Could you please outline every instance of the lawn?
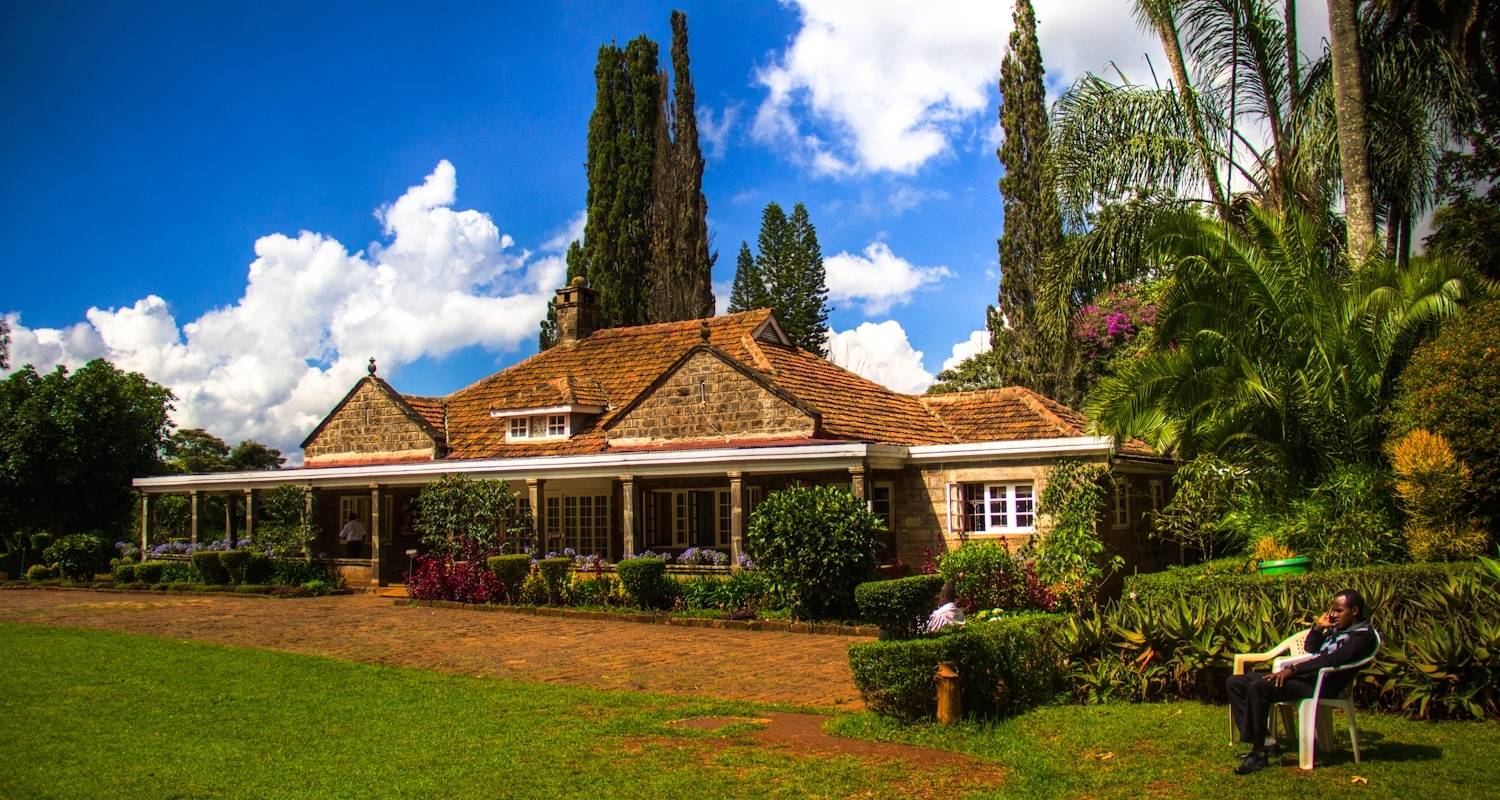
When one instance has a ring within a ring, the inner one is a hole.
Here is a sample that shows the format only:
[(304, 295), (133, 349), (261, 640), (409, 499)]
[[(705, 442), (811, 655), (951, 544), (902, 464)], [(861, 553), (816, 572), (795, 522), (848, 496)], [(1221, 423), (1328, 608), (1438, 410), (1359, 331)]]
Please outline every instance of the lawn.
[(894, 726), (866, 713), (831, 718), (831, 730), (862, 737), (929, 745), (970, 754), (1000, 767), (1003, 785), (971, 793), (970, 775), (955, 766), (916, 772), (906, 762), (807, 753), (757, 742), (746, 724), (712, 732), (677, 728), (672, 721), (706, 715), (752, 715), (764, 709), (743, 704), (463, 677), (273, 652), (43, 626), (0, 625), (0, 797), (561, 797), (1151, 797), (1414, 797), (1426, 800), (1500, 795), (1491, 764), (1500, 753), (1500, 724), (1418, 723), (1384, 715), (1361, 715), (1369, 760), (1355, 768), (1346, 752), (1312, 774), (1288, 766), (1241, 779), (1232, 775), (1224, 709), (1193, 704), (1045, 708), (1002, 723), (952, 728)]

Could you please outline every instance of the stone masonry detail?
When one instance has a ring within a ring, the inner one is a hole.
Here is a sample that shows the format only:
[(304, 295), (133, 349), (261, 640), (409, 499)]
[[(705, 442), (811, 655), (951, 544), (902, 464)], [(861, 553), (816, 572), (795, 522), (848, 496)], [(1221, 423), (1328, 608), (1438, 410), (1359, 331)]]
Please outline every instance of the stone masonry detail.
[(396, 403), (369, 378), (363, 384), (325, 425), (304, 449), (305, 461), (309, 466), (334, 464), (344, 461), (357, 461), (361, 463), (430, 459), (436, 456), (436, 444), (431, 436), (408, 417)]
[(610, 428), (608, 438), (611, 445), (645, 444), (661, 441), (723, 438), (732, 439), (807, 437), (814, 435), (816, 423), (811, 416), (750, 378), (712, 353), (699, 352), (687, 360), (660, 385)]

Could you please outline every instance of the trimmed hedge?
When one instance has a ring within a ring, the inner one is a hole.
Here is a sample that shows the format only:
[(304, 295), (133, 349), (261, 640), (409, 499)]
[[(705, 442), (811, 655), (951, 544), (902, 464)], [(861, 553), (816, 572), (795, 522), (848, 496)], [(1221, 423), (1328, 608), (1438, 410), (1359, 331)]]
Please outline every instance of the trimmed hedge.
[(226, 550), (218, 553), (218, 557), (228, 577), (228, 582), (235, 585), (243, 583), (245, 567), (251, 555), (250, 551), (240, 550)]
[(854, 595), (860, 611), (860, 620), (881, 626), (882, 638), (909, 639), (922, 632), (927, 618), (935, 606), (936, 597), (944, 582), (942, 575), (919, 575), (900, 579), (867, 582), (857, 585)]
[(302, 586), (313, 581), (331, 582), (332, 578), (328, 567), (325, 563), (298, 558), (275, 558), (270, 560), (271, 574), (266, 582), (277, 585)]
[(52, 579), (58, 577), (58, 573), (55, 568), (44, 564), (34, 564), (27, 569), (26, 576), (28, 580), (33, 582)]
[(190, 556), (191, 565), (196, 568), (204, 584), (213, 585), (227, 585), (230, 580), (230, 575), (223, 562), (219, 557), (220, 553), (215, 551), (197, 551)]
[(134, 580), (148, 584), (154, 584), (162, 582), (165, 569), (170, 562), (156, 561), (145, 561), (135, 566), (134, 573)]
[[(1473, 565), (1439, 563), (1387, 564), (1332, 570), (1318, 570), (1294, 575), (1269, 575), (1243, 571), (1245, 559), (1219, 559), (1194, 567), (1128, 576), (1124, 580), (1122, 599), (1142, 604), (1171, 598), (1214, 595), (1226, 589), (1248, 594), (1260, 594), (1286, 590), (1305, 593), (1311, 603), (1323, 603), (1336, 592), (1351, 587), (1365, 591), (1360, 585), (1372, 582), (1390, 586), (1397, 596), (1405, 595), (1461, 571), (1470, 571)], [(1376, 603), (1366, 593), (1367, 602)]]
[(124, 584), (134, 583), (135, 579), (135, 569), (136, 565), (132, 563), (119, 563), (112, 569), (112, 576), (115, 583)]
[(1056, 695), (1061, 685), (1065, 656), (1058, 646), (1056, 632), (1061, 616), (1037, 614), (969, 624), (935, 636), (899, 641), (881, 641), (856, 644), (849, 648), (851, 671), (867, 707), (878, 713), (908, 721), (933, 717), (936, 707), (935, 675), (940, 662), (951, 663), (958, 671), (964, 712), (966, 716), (989, 717), (1010, 715), (1041, 705)]
[(647, 609), (661, 609), (670, 605), (675, 587), (665, 575), (665, 563), (662, 559), (653, 557), (643, 557), (623, 560), (616, 565), (616, 572), (632, 605)]
[(505, 588), (506, 594), (512, 603), (519, 601), (521, 587), (531, 569), (531, 557), (524, 554), (507, 555), (494, 556), (487, 558), (487, 566)]
[(244, 565), (243, 572), (243, 582), (247, 584), (262, 585), (271, 583), (271, 577), (273, 573), (273, 566), (270, 557), (257, 553), (251, 553)]

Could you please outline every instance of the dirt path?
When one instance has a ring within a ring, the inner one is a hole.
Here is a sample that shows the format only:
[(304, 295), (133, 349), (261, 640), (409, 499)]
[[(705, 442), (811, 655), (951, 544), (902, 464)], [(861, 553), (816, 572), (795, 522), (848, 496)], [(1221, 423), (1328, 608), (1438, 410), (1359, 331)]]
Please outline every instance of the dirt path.
[(42, 590), (0, 590), (0, 620), (94, 628), (327, 656), (340, 659), (538, 682), (562, 683), (616, 690), (647, 690), (745, 700), (843, 708), (862, 707), (848, 668), (847, 647), (860, 639), (844, 636), (723, 630), (400, 606), (388, 599), (362, 595), (276, 601), (223, 595), (179, 595)]

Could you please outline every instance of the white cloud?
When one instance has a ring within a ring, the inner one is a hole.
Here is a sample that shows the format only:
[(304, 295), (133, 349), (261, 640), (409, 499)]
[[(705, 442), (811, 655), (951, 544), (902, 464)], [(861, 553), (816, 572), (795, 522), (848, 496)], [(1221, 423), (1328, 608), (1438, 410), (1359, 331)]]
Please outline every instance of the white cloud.
[(893, 305), (908, 303), (913, 293), (954, 274), (945, 266), (919, 267), (894, 254), (886, 243), (877, 241), (865, 247), (863, 256), (842, 252), (825, 259), (826, 279), (830, 298), (836, 301), (860, 301), (867, 316), (886, 313)]
[[(999, 143), (995, 116), (999, 70), (1012, 26), (1012, 4), (985, 0), (934, 0), (917, 8), (908, 0), (783, 0), (798, 7), (801, 26), (788, 45), (757, 70), (756, 79), (767, 92), (753, 119), (752, 135), (821, 174), (836, 177), (869, 172), (910, 173), (954, 148), (955, 139), (978, 139), (991, 152)], [(1137, 25), (1128, 4), (1113, 0), (1036, 0), (1038, 35), (1051, 96), (1088, 71), (1113, 74), (1115, 64), (1137, 83), (1150, 83), (1153, 66), (1158, 80), (1165, 84), (1167, 67), (1158, 39)], [(1319, 39), (1327, 34), (1327, 19), (1317, 3), (1299, 5), (1299, 38), (1306, 53), (1320, 52)]]
[(557, 231), (541, 245), (540, 249), (545, 252), (565, 253), (568, 248), (573, 241), (582, 242), (587, 220), (587, 209), (582, 209), (564, 226)]
[(991, 344), (989, 330), (974, 330), (967, 339), (957, 343), (952, 346), (950, 357), (943, 362), (940, 372), (954, 368), (964, 361), (976, 355), (991, 350)]
[(715, 122), (713, 108), (706, 106), (699, 107), (696, 113), (700, 138), (706, 145), (705, 154), (708, 159), (721, 159), (727, 148), (729, 134), (743, 107), (743, 103), (732, 103), (724, 107)]
[(851, 330), (831, 333), (829, 337), (829, 359), (834, 363), (898, 392), (915, 394), (925, 391), (935, 377), (922, 366), (923, 353), (913, 349), (901, 324), (893, 319), (878, 323), (866, 322)]
[(470, 345), (508, 351), (534, 335), (547, 301), (564, 276), (561, 255), (533, 259), (527, 250), (514, 254), (512, 237), (502, 234), (487, 214), (473, 210), (455, 211), (456, 170), (444, 160), (422, 182), (376, 212), (386, 238), (352, 254), (342, 243), (317, 233), (271, 234), (256, 241), (243, 296), (232, 306), (215, 309), (179, 326), (164, 298), (152, 294), (125, 308), (87, 310), (87, 321), (62, 329), (27, 329), (13, 316), (15, 364), (76, 365), (98, 355), (170, 387), (179, 397), (174, 419), (181, 426), (203, 427), (229, 441), (252, 437), (294, 454), (302, 438), (363, 373), (366, 358), (376, 356), (383, 375), (424, 356), (438, 357)]

